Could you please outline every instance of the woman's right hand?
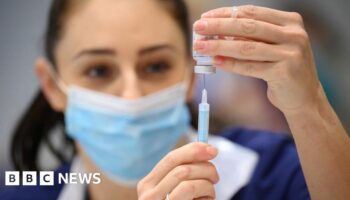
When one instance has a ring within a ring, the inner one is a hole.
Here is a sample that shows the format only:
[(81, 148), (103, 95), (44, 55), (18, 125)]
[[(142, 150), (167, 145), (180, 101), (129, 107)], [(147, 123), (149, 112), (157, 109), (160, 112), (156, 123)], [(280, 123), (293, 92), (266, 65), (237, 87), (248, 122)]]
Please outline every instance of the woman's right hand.
[(137, 188), (139, 200), (165, 200), (168, 193), (169, 199), (174, 200), (212, 199), (215, 199), (215, 194), (214, 185), (220, 180), (215, 166), (211, 163), (209, 161), (216, 157), (219, 151), (214, 147), (210, 145), (202, 143), (192, 143), (174, 150), (164, 157), (154, 168), (150, 173), (139, 182)]

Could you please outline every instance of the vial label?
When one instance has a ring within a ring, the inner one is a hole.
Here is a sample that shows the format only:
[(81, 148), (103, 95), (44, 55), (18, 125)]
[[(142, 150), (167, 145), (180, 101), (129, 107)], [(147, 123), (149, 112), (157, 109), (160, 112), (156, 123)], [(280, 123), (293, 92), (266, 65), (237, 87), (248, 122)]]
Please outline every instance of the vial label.
[[(196, 59), (197, 65), (202, 66), (211, 66), (213, 61), (213, 57), (208, 55), (204, 55), (199, 53), (195, 51), (193, 51), (193, 57), (195, 61)], [(216, 38), (213, 36), (203, 36), (198, 34), (194, 32), (193, 33), (193, 41), (196, 40), (211, 40)]]

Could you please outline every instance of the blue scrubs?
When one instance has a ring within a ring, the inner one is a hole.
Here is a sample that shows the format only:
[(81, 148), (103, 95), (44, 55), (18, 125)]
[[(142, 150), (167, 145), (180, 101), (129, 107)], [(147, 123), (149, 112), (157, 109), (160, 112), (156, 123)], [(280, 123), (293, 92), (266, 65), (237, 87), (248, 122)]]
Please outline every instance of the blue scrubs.
[[(260, 131), (236, 128), (234, 129), (228, 129), (223, 132), (222, 136), (233, 142), (251, 150), (255, 152), (260, 156), (251, 178), (248, 184), (239, 190), (231, 199), (234, 200), (306, 200), (310, 198), (295, 146), (291, 138), (283, 134), (276, 134), (265, 131)], [(64, 185), (60, 185), (57, 183), (53, 186), (34, 186), (6, 187), (5, 191), (0, 192), (0, 200), (49, 200), (58, 198)], [(65, 164), (55, 171), (55, 178), (60, 173), (69, 173), (70, 169), (70, 164)]]

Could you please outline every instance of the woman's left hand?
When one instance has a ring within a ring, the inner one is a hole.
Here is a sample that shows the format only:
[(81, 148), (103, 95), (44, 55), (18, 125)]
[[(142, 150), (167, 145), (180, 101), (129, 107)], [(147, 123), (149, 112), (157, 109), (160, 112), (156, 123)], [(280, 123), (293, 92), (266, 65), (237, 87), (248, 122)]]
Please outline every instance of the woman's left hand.
[[(194, 31), (201, 35), (214, 35), (219, 36), (219, 40), (197, 40), (194, 44), (194, 50), (199, 53), (208, 55), (215, 56), (214, 63), (217, 66), (239, 74), (259, 78), (265, 80), (268, 84), (268, 99), (285, 114), (296, 112), (310, 105), (314, 105), (322, 90), (317, 75), (311, 47), (308, 36), (304, 28), (302, 17), (298, 14), (293, 12), (286, 12), (262, 7), (250, 6), (241, 6), (236, 10), (230, 7), (216, 9), (203, 14), (201, 19), (194, 24)], [(227, 37), (234, 37), (234, 40), (224, 39)]]

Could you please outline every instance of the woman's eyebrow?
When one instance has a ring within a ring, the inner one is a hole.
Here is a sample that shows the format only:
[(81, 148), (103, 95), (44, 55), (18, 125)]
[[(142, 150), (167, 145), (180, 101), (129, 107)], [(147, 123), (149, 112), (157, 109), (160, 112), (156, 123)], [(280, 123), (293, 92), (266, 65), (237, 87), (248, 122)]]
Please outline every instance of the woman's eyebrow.
[(150, 53), (161, 50), (166, 49), (173, 51), (176, 51), (175, 47), (171, 45), (167, 44), (160, 44), (162, 45), (158, 45), (149, 47), (142, 49), (139, 51), (139, 55), (143, 55), (144, 54)]
[(117, 53), (112, 49), (103, 48), (99, 49), (97, 48), (95, 49), (87, 49), (80, 52), (74, 57), (74, 59), (78, 59), (78, 58), (83, 56), (86, 55), (110, 55), (115, 56)]

